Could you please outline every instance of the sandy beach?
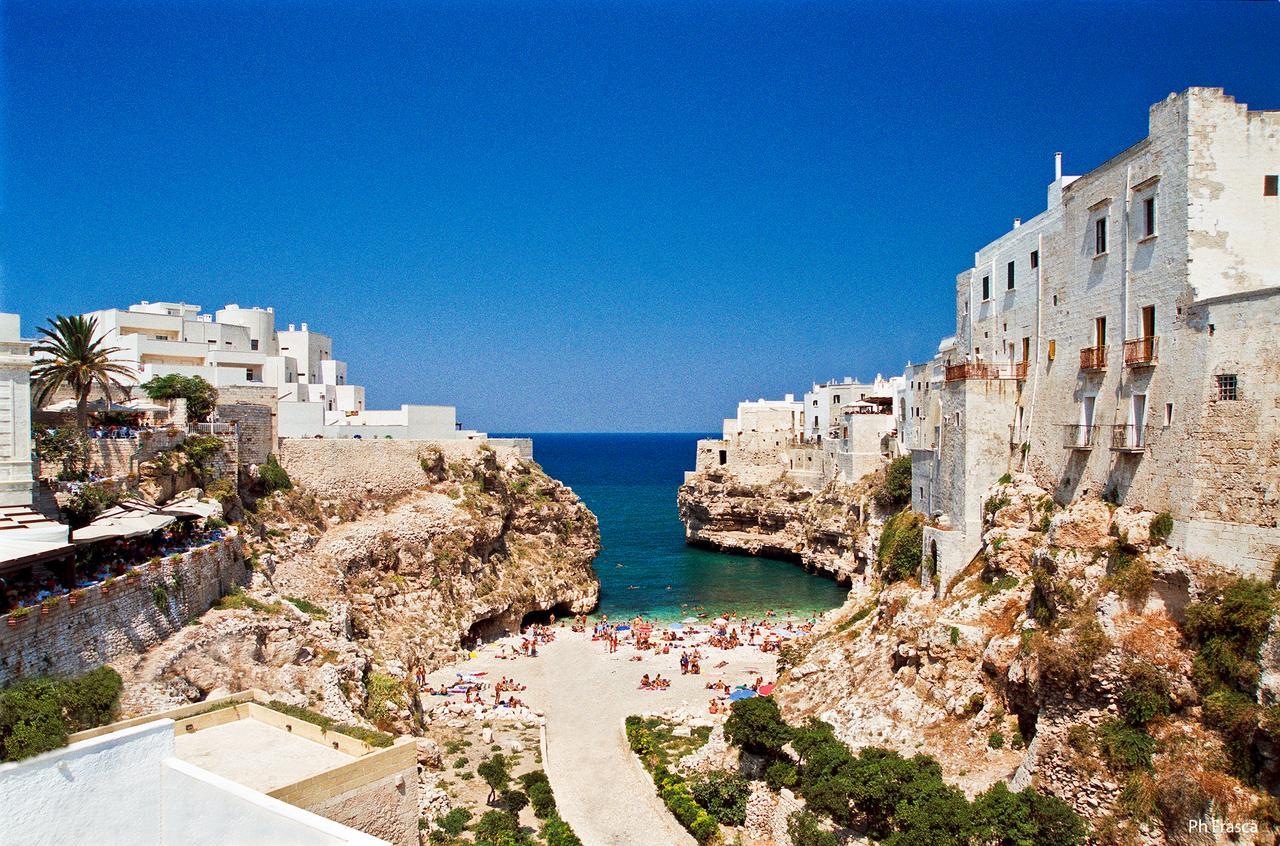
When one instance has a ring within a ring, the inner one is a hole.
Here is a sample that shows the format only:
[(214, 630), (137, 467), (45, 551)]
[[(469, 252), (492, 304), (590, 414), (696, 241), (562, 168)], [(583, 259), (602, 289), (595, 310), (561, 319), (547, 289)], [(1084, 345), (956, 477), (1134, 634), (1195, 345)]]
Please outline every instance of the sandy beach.
[[(484, 645), (473, 658), (441, 669), (427, 676), (429, 686), (447, 685), (461, 674), (481, 674), (486, 682), (509, 676), (527, 688), (513, 694), (546, 720), (546, 767), (562, 814), (587, 846), (646, 846), (695, 843), (658, 800), (650, 780), (627, 746), (623, 725), (626, 716), (675, 710), (712, 721), (708, 706), (714, 692), (704, 688), (708, 681), (723, 681), (733, 687), (754, 682), (758, 676), (771, 683), (775, 678), (776, 656), (745, 644), (729, 650), (700, 645), (702, 675), (680, 675), (680, 652), (706, 640), (706, 634), (687, 635), (684, 642), (674, 642), (669, 655), (637, 650), (629, 640), (621, 642), (615, 654), (609, 654), (606, 640), (593, 641), (591, 631), (575, 632), (567, 625), (554, 626), (555, 641), (539, 645), (537, 657), (498, 658), (520, 642), (515, 636)], [(672, 680), (667, 690), (640, 690), (640, 678), (647, 673)], [(483, 692), (486, 706), (494, 701), (491, 688)], [(423, 698), (428, 707), (444, 698), (428, 696)], [(480, 719), (501, 719), (490, 712)]]

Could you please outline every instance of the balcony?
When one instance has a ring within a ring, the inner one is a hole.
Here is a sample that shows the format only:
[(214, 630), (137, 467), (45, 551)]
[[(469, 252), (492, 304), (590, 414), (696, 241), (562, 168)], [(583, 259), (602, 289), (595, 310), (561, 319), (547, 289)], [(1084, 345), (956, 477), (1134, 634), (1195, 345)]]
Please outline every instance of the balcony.
[(1131, 424), (1114, 424), (1111, 428), (1111, 450), (1116, 452), (1129, 453), (1141, 453), (1146, 451), (1149, 441), (1151, 427), (1144, 427)]
[(972, 380), (1026, 380), (1029, 362), (1024, 361), (1015, 363), (1003, 364), (994, 364), (982, 362), (965, 363), (946, 366), (945, 381), (950, 382)]
[(1064, 448), (1074, 450), (1091, 450), (1096, 445), (1099, 425), (1067, 424), (1064, 427)]
[(1148, 336), (1124, 341), (1124, 362), (1127, 367), (1143, 367), (1154, 366), (1157, 362), (1159, 336)]
[(1080, 349), (1080, 369), (1087, 371), (1102, 371), (1106, 369), (1108, 348), (1104, 345)]

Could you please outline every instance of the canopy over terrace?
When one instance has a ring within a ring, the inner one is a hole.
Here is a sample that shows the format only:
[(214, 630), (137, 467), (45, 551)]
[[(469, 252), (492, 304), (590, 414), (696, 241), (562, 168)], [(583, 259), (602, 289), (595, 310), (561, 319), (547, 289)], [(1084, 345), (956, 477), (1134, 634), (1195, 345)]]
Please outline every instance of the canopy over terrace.
[(65, 557), (75, 549), (68, 541), (66, 526), (51, 520), (24, 505), (0, 506), (0, 574), (27, 567), (35, 563)]
[(123, 501), (104, 512), (86, 526), (73, 532), (72, 539), (75, 543), (88, 543), (111, 539), (136, 537), (157, 531), (175, 522), (177, 516), (165, 513), (158, 507), (139, 499), (132, 498)]

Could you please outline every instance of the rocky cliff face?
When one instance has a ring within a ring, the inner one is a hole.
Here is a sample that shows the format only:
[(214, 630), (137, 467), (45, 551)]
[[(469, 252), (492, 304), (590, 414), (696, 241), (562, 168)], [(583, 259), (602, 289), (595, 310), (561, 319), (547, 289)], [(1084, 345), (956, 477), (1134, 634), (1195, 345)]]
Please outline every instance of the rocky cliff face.
[[(854, 748), (875, 745), (936, 756), (949, 780), (973, 794), (1002, 779), (1016, 789), (1030, 785), (1065, 800), (1090, 821), (1097, 843), (1213, 843), (1189, 830), (1187, 821), (1205, 816), (1257, 826), (1258, 835), (1245, 832), (1244, 842), (1270, 843), (1276, 805), (1274, 797), (1247, 785), (1251, 780), (1275, 790), (1269, 707), (1276, 700), (1267, 680), (1275, 675), (1274, 635), (1261, 652), (1262, 684), (1254, 699), (1207, 693), (1206, 668), (1215, 665), (1188, 628), (1188, 608), (1219, 608), (1224, 619), (1241, 600), (1223, 586), (1243, 583), (1160, 543), (1157, 515), (1087, 499), (1062, 510), (1025, 476), (992, 490), (984, 550), (940, 601), (914, 583), (884, 584), (870, 574), (855, 579), (848, 604), (828, 617), (816, 634), (790, 648), (778, 695), (788, 718), (820, 717)], [(1269, 586), (1251, 583), (1251, 625), (1276, 629), (1264, 602)]]
[(678, 492), (679, 514), (686, 527), (686, 540), (691, 544), (719, 550), (796, 561), (810, 570), (848, 584), (864, 572), (881, 522), (869, 495), (881, 474), (872, 474), (852, 486), (835, 481), (816, 491), (801, 487), (783, 477), (767, 484), (747, 484), (726, 469), (700, 472), (683, 485)]
[(396, 691), (418, 666), (432, 669), (455, 657), (468, 641), (516, 630), (528, 616), (588, 612), (598, 601), (598, 583), (590, 565), (600, 546), (596, 519), (571, 490), (512, 453), (482, 448), (446, 454), (427, 448), (418, 457), (419, 486), (392, 492), (343, 490), (336, 496), (303, 488), (262, 501), (257, 515), (245, 523), (254, 575), (248, 592), (224, 600), (223, 606), (123, 670), (127, 680), (126, 709), (137, 713), (170, 703), (197, 700), (216, 690), (260, 687), (284, 700), (311, 707), (342, 721), (362, 714), (404, 729), (413, 722), (408, 699)]

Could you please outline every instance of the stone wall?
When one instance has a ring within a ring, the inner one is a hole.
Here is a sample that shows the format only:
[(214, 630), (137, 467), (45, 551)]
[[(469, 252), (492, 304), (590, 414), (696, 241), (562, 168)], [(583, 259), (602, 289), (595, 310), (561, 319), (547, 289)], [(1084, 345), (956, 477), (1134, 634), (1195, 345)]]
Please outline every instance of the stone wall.
[(482, 449), (493, 449), (500, 459), (519, 459), (519, 451), (513, 447), (492, 447), (483, 441), (459, 440), (431, 441), (334, 439), (283, 439), (278, 459), (294, 483), (327, 496), (352, 498), (374, 493), (380, 496), (396, 496), (405, 494), (422, 486), (426, 480), (420, 462), (422, 457), (433, 451), (440, 451), (447, 461), (478, 454)]
[(269, 455), (274, 452), (276, 443), (274, 423), (275, 419), (271, 409), (267, 406), (254, 403), (237, 402), (229, 404), (220, 404), (217, 411), (220, 421), (234, 424), (238, 437), (237, 465), (241, 468), (264, 463)]
[(177, 556), (161, 559), (156, 565), (144, 564), (129, 576), (117, 578), (110, 586), (97, 585), (77, 592), (75, 597), (62, 596), (50, 608), (34, 607), (24, 616), (9, 615), (0, 629), (0, 687), (21, 676), (78, 674), (125, 656), (139, 654), (169, 637), (235, 587), (247, 583), (247, 571), (240, 541), (233, 531), (221, 541)]
[(418, 842), (418, 770), (415, 744), (409, 742), (371, 753), (352, 762), (272, 792), (271, 796), (329, 819), (400, 846), (415, 846)]

